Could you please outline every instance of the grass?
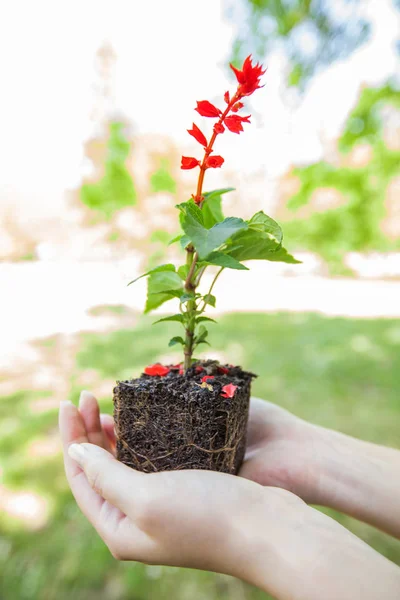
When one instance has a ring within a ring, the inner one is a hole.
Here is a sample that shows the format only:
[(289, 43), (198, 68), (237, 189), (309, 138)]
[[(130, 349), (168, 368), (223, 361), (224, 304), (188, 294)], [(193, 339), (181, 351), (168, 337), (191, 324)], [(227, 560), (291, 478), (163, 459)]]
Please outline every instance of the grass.
[[(4, 472), (2, 484), (13, 492), (28, 491), (42, 499), (47, 510), (47, 525), (34, 531), (32, 526), (4, 512), (0, 517), (0, 599), (5, 600), (108, 600), (185, 600), (190, 597), (199, 600), (265, 600), (268, 596), (251, 587), (228, 577), (194, 571), (141, 565), (116, 563), (90, 526), (80, 514), (72, 499), (63, 474), (61, 456), (58, 451), (39, 456), (33, 454), (34, 443), (55, 436), (57, 413), (55, 406), (36, 411), (34, 402), (46, 396), (46, 392), (21, 391), (0, 400), (0, 464)], [(210, 338), (217, 355), (260, 374), (254, 385), (254, 393), (285, 407), (306, 419), (377, 443), (398, 446), (400, 422), (400, 324), (394, 320), (354, 320), (313, 315), (314, 314), (235, 314), (222, 318), (219, 325), (210, 325)], [(176, 333), (176, 326), (169, 324), (151, 325), (150, 319), (142, 319), (134, 330), (101, 334), (82, 334), (75, 366), (69, 375), (72, 400), (76, 400), (82, 375), (94, 370), (99, 382), (138, 375), (144, 365), (157, 360), (178, 359), (179, 353), (165, 351), (167, 339)], [(345, 516), (329, 513), (387, 557), (400, 565), (400, 543)], [(101, 402), (103, 410), (111, 411), (111, 382), (108, 395), (103, 395)]]

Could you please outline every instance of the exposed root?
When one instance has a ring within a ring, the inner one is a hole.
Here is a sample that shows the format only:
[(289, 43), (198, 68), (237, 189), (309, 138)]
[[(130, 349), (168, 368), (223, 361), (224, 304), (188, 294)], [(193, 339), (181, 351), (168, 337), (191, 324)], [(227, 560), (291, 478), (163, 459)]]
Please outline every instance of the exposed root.
[[(165, 470), (198, 469), (214, 470), (236, 474), (244, 457), (251, 380), (253, 375), (235, 367), (228, 375), (215, 374), (211, 390), (199, 386), (202, 374), (196, 374), (193, 369), (183, 377), (173, 372), (163, 378), (144, 376), (138, 379), (119, 383), (114, 390), (114, 411), (117, 440), (117, 456), (121, 461), (135, 469), (147, 472), (155, 472)], [(229, 382), (238, 386), (234, 398), (228, 399), (221, 396), (221, 388)], [(211, 363), (204, 363), (209, 373)]]

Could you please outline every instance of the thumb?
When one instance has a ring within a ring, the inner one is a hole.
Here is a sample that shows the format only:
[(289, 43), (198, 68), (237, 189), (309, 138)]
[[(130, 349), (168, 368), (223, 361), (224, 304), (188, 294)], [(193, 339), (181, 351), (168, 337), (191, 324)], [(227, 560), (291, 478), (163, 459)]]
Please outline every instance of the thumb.
[(96, 445), (88, 443), (74, 443), (69, 446), (68, 451), (69, 456), (78, 463), (83, 470), (91, 487), (102, 497), (120, 510), (125, 514), (131, 514), (135, 498), (140, 494), (144, 474), (136, 471), (118, 461), (108, 452), (102, 448)]

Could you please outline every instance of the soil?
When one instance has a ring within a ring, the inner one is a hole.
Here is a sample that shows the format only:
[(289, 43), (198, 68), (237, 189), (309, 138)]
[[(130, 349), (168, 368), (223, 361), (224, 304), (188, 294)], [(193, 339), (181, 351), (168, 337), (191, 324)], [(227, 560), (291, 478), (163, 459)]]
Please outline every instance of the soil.
[[(176, 367), (163, 377), (142, 374), (141, 378), (118, 382), (114, 390), (114, 415), (117, 439), (117, 458), (132, 468), (145, 472), (156, 472), (166, 470), (193, 469), (213, 470), (233, 474), (237, 473), (244, 458), (251, 382), (255, 375), (232, 365), (220, 365), (213, 361), (195, 363), (183, 376)], [(222, 387), (228, 384), (237, 386), (233, 398), (226, 398), (221, 395)], [(204, 385), (201, 380), (206, 375), (214, 375)], [(228, 369), (228, 373), (220, 372)]]

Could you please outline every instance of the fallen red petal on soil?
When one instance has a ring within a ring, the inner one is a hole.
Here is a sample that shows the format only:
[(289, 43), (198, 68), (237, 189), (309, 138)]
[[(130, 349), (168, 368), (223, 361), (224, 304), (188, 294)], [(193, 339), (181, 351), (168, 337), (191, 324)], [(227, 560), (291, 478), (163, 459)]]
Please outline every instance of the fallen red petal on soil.
[(164, 366), (159, 363), (146, 367), (144, 370), (144, 373), (151, 376), (163, 376), (167, 375), (170, 371), (169, 367)]
[(233, 398), (236, 390), (238, 386), (236, 386), (232, 384), (227, 384), (222, 388), (221, 395), (226, 398)]

